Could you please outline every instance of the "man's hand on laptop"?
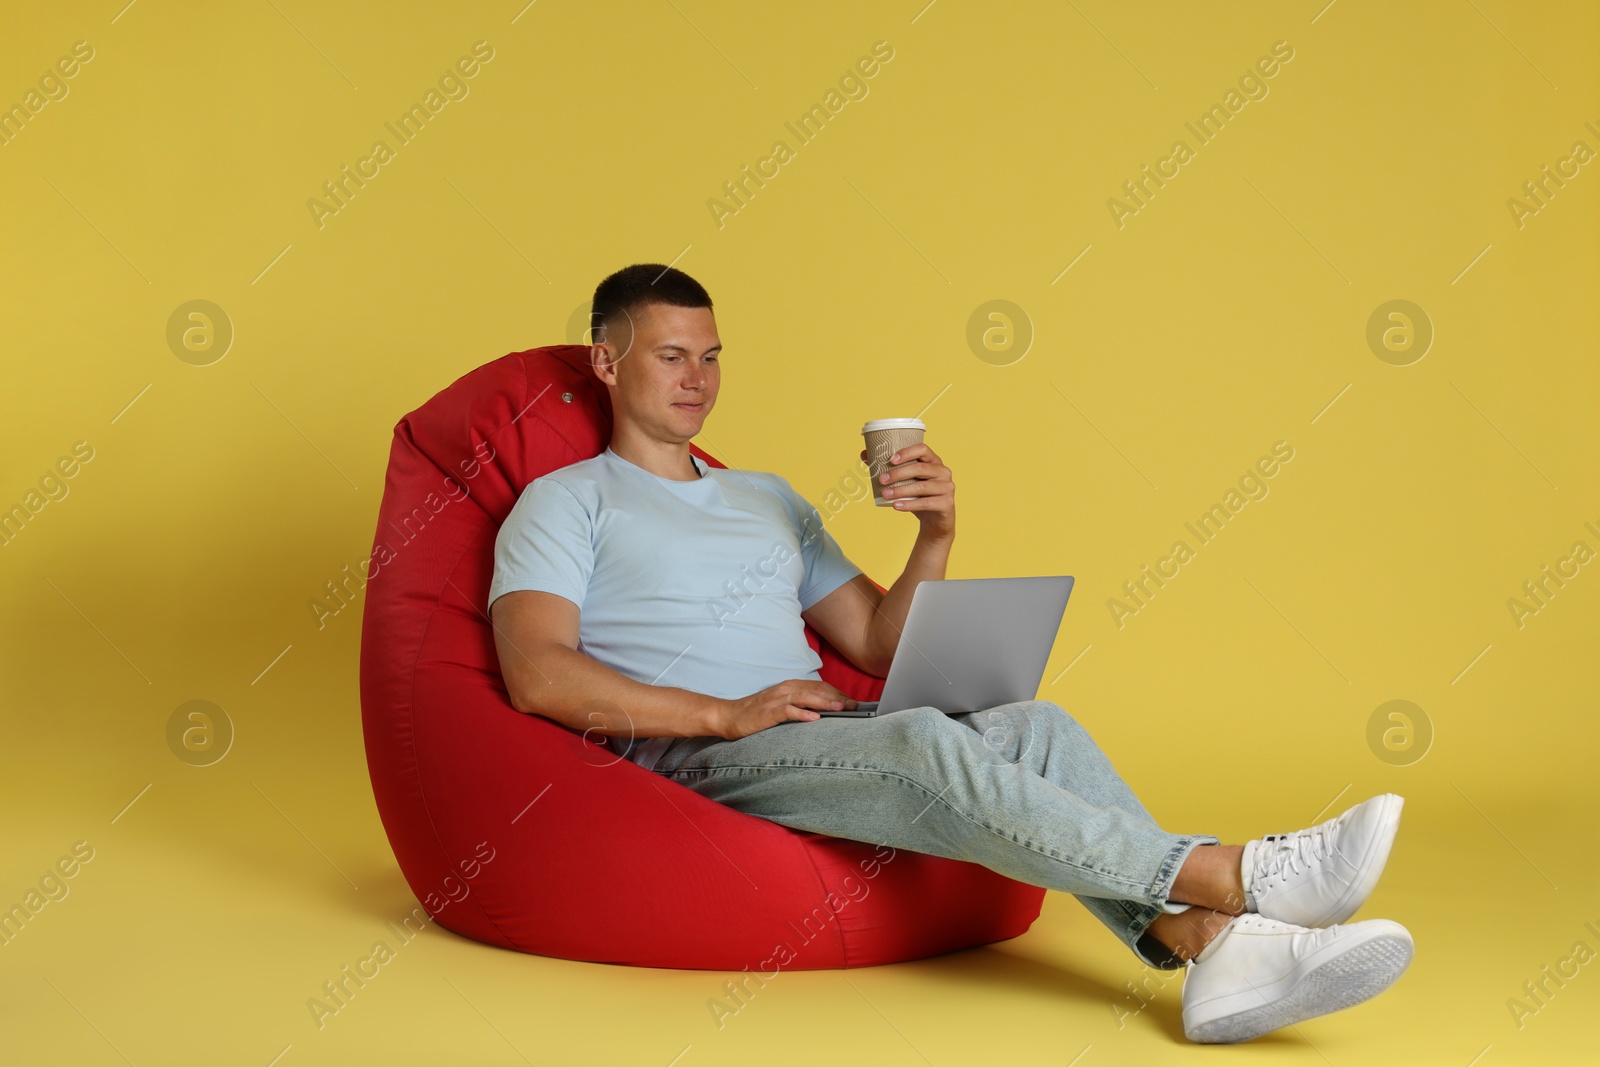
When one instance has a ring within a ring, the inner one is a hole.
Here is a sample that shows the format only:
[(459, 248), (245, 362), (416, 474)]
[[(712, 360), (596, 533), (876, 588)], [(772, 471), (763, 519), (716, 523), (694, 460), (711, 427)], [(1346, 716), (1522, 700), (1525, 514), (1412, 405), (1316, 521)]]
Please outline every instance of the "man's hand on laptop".
[(725, 739), (738, 739), (787, 721), (811, 721), (821, 717), (816, 709), (837, 710), (854, 708), (857, 702), (832, 685), (819, 680), (792, 679), (782, 682), (744, 698), (719, 701), (714, 721), (717, 735)]

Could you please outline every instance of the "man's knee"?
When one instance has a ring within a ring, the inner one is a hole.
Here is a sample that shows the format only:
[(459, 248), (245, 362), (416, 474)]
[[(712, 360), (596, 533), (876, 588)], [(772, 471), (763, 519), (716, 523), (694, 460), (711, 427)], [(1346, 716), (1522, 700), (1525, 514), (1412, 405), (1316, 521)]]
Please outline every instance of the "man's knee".
[(1059, 726), (1064, 714), (1059, 706), (1047, 701), (1030, 700), (1010, 703), (979, 711), (963, 717), (970, 728), (978, 733), (985, 748), (1010, 763), (1022, 763), (1030, 759), (1029, 754), (1045, 742), (1052, 730)]
[(1028, 702), (1047, 715), (1071, 725), (1079, 730), (1083, 729), (1081, 724), (1065, 709), (1056, 702), (1040, 700)]
[(974, 713), (968, 717), (968, 725), (987, 736), (1026, 736), (1042, 728), (1047, 730), (1067, 724), (1078, 726), (1077, 721), (1058, 704), (1045, 700), (1027, 700), (999, 706)]
[(1035, 728), (1040, 729), (1048, 736), (1053, 745), (1063, 747), (1072, 754), (1070, 758), (1080, 760), (1092, 753), (1100, 752), (1099, 744), (1087, 727), (1059, 705), (1045, 700), (1036, 711)]
[(901, 746), (914, 752), (956, 751), (965, 757), (972, 749), (970, 733), (977, 732), (982, 746), (1012, 762), (1020, 761), (1024, 754), (1055, 730), (1066, 730), (1087, 736), (1082, 726), (1058, 705), (1049, 701), (1021, 701), (954, 717), (932, 707), (915, 708), (889, 715), (881, 722), (892, 726), (891, 734)]
[(1082, 747), (1096, 744), (1085, 727), (1059, 704), (1044, 700), (1034, 700), (1015, 705), (1021, 714), (1018, 731), (1024, 733), (1030, 740), (1045, 741)]

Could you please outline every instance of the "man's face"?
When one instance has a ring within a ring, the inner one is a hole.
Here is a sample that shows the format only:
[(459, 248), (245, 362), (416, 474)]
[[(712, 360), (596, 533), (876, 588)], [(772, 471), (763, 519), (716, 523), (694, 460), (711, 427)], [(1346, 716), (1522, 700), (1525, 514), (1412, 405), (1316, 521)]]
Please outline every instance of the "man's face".
[(591, 349), (597, 376), (612, 387), (614, 419), (627, 419), (659, 441), (687, 441), (698, 434), (714, 404), (720, 384), (720, 342), (711, 310), (652, 303), (639, 308), (607, 331), (606, 340)]

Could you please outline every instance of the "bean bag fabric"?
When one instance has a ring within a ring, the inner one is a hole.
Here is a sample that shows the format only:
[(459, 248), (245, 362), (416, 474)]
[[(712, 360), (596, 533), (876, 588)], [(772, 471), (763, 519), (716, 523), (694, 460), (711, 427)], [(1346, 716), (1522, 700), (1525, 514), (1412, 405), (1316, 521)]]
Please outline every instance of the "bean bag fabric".
[[(550, 957), (659, 967), (765, 971), (866, 966), (918, 958), (1020, 935), (1038, 915), (1044, 891), (976, 865), (794, 830), (738, 811), (617, 757), (601, 739), (513, 709), (503, 685), (486, 606), (496, 532), (525, 485), (536, 477), (600, 453), (610, 441), (610, 395), (589, 367), (587, 347), (562, 345), (509, 354), (467, 374), (396, 424), (372, 559), (367, 563), (360, 674), (364, 740), (377, 809), (404, 878), (435, 922), (467, 938)], [(806, 638), (823, 659), (822, 677), (859, 700), (877, 698), (884, 682), (860, 672), (807, 626)]]

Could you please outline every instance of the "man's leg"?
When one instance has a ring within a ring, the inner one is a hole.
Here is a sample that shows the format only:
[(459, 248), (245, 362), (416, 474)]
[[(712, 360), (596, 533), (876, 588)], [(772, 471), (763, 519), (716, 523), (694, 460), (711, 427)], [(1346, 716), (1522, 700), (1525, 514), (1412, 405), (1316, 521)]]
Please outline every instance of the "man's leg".
[[(1018, 702), (949, 717), (979, 734), (985, 746), (997, 753), (1019, 773), (1034, 773), (1096, 805), (1118, 807), (1160, 828), (1094, 740), (1071, 715), (1054, 702), (1037, 700)], [(1169, 900), (1189, 902), (1197, 907), (1179, 917), (1152, 903), (1078, 894), (1079, 903), (1120, 936), (1128, 929), (1134, 930), (1134, 952), (1146, 963), (1166, 970), (1180, 966), (1182, 960), (1199, 952), (1232, 915), (1245, 911), (1240, 869), (1241, 846), (1200, 845), (1188, 855), (1168, 893)]]
[(826, 719), (785, 723), (738, 740), (697, 738), (676, 740), (661, 757), (655, 771), (729, 806), (791, 827), (978, 863), (1018, 880), (1078, 895), (1139, 957), (1154, 966), (1174, 966), (1159, 944), (1143, 935), (1168, 898), (1180, 869), (1196, 845), (1221, 843), (1214, 836), (1167, 834), (1155, 822), (1110, 769), (1104, 755), (1060, 709), (1042, 702), (1028, 702), (1050, 726), (1051, 748), (1038, 757), (1049, 778), (988, 744), (977, 728), (929, 707), (868, 719)]

